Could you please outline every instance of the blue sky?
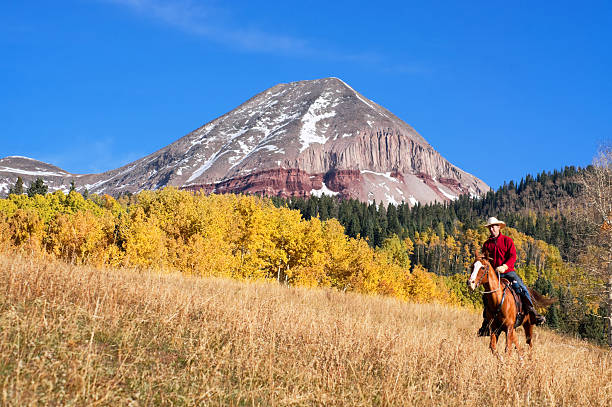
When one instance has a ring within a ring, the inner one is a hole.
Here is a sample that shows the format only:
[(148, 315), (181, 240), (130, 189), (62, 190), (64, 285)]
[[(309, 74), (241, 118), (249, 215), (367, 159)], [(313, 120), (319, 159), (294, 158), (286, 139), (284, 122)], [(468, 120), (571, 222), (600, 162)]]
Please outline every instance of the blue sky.
[(346, 1), (279, 2), (167, 0), (69, 0), (57, 1), (0, 2), (0, 157), (19, 154), (51, 163), (73, 173), (100, 172), (118, 167), (167, 145), (277, 83), (337, 76), (367, 97), (384, 106), (412, 126), (449, 161), (497, 188), (505, 181), (570, 165), (589, 165), (599, 145), (612, 139), (612, 3), (607, 1), (567, 2), (417, 1), (355, 3)]

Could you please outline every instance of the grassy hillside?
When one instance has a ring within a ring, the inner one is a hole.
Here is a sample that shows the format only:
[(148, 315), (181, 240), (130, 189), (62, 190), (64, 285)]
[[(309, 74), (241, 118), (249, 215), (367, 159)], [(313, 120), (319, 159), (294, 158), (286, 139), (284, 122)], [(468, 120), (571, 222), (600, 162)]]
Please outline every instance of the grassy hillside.
[(69, 265), (50, 259), (43, 260), (13, 253), (0, 255), (0, 376), (2, 405), (368, 405), (489, 405), (493, 399), (500, 405), (607, 405), (612, 398), (612, 356), (608, 351), (539, 329), (534, 350), (521, 363), (515, 356), (501, 363), (488, 352), (486, 339), (475, 337), (479, 315), (447, 306), (411, 304), (388, 298), (344, 294), (330, 289), (300, 289), (269, 283), (243, 283), (231, 280), (189, 277), (177, 274), (138, 273), (128, 270), (112, 271)]

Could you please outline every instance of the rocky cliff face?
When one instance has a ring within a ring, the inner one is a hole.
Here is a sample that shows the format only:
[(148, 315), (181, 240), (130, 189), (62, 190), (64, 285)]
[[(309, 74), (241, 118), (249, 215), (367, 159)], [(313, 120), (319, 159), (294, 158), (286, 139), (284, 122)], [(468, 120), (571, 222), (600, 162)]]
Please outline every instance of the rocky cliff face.
[[(410, 126), (382, 107), (367, 99), (336, 77), (277, 85), (253, 97), (234, 110), (218, 118), (160, 150), (121, 168), (100, 174), (72, 175), (57, 169), (61, 175), (44, 175), (43, 179), (52, 181), (51, 189), (67, 188), (72, 178), (79, 189), (87, 188), (90, 192), (115, 194), (171, 186), (194, 190), (203, 189), (207, 192), (245, 192), (289, 196), (328, 193), (370, 201), (424, 203), (454, 199), (460, 194), (480, 195), (489, 189), (483, 182), (446, 161)], [(18, 174), (19, 164), (10, 163), (0, 175), (7, 183)]]

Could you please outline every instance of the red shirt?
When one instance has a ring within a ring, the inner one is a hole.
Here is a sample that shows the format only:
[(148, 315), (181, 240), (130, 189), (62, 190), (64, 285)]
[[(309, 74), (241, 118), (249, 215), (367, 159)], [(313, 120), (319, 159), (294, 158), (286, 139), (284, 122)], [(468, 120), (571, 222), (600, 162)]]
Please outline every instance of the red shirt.
[(497, 238), (491, 237), (484, 243), (482, 249), (483, 253), (488, 252), (491, 257), (493, 258), (492, 265), (495, 269), (503, 264), (505, 264), (509, 267), (505, 272), (515, 271), (514, 266), (517, 258), (515, 246), (513, 241), (511, 238), (500, 233)]

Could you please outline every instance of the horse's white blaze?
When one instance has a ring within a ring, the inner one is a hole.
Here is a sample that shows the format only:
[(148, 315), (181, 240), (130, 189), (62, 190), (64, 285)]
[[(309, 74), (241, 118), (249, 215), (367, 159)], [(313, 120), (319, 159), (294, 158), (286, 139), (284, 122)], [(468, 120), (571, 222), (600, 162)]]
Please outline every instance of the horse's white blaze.
[(480, 261), (476, 261), (474, 264), (472, 273), (469, 280), (470, 287), (473, 291), (474, 290), (476, 289), (476, 278), (478, 274), (478, 272), (483, 265)]

